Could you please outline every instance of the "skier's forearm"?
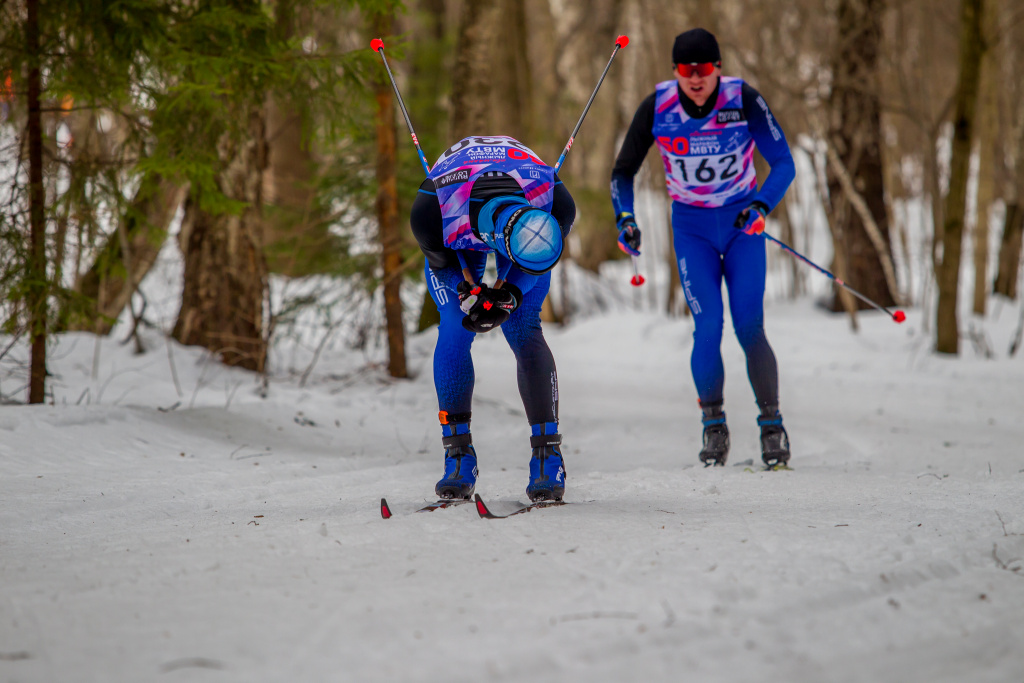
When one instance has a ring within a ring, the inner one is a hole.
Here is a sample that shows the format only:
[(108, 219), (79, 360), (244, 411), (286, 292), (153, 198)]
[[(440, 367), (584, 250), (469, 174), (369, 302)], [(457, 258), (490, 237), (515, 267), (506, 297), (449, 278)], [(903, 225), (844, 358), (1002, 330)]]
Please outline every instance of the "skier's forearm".
[(615, 216), (625, 211), (633, 214), (634, 196), (633, 181), (654, 141), (653, 128), (655, 105), (655, 93), (652, 93), (641, 103), (636, 112), (621, 146), (612, 172), (611, 185), (611, 195)]
[[(517, 287), (524, 295), (532, 289), (537, 283), (539, 276), (528, 274), (515, 267), (511, 267), (508, 271), (505, 281)], [(501, 267), (498, 271), (501, 272)]]
[(614, 215), (617, 216), (623, 212), (634, 213), (634, 180), (632, 176), (621, 173), (613, 172), (611, 182), (611, 198), (613, 206)]
[(753, 197), (753, 201), (758, 201), (764, 204), (771, 210), (780, 202), (795, 177), (795, 167), (792, 157), (787, 150), (787, 154), (783, 157), (777, 158), (774, 162), (769, 160), (771, 169), (761, 188)]
[(795, 177), (795, 165), (786, 139), (780, 127), (772, 121), (774, 128), (769, 128), (766, 121), (764, 128), (758, 127), (752, 127), (755, 143), (758, 149), (769, 165), (770, 171), (759, 190), (752, 199), (763, 203), (770, 211), (780, 202)]

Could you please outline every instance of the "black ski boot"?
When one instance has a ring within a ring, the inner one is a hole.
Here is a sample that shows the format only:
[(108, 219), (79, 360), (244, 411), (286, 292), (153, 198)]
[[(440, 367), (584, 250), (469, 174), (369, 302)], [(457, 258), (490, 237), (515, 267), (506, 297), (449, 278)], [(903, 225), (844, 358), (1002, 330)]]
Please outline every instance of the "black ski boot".
[(782, 423), (782, 417), (777, 406), (767, 406), (762, 409), (762, 413), (758, 420), (761, 431), (762, 460), (769, 469), (785, 469), (790, 458), (790, 448), (788, 435)]
[(726, 415), (722, 408), (723, 404), (719, 402), (714, 404), (701, 404), (703, 413), (702, 422), (704, 426), (703, 433), (703, 447), (699, 455), (701, 461), (706, 467), (715, 466), (724, 466), (726, 462), (730, 445), (729, 432), (726, 422)]

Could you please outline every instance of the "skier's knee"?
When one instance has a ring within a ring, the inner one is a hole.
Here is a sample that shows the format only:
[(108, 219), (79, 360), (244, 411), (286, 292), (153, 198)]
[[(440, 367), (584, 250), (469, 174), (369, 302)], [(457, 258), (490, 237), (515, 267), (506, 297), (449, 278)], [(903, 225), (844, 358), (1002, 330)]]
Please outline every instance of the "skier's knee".
[(438, 345), (446, 349), (461, 348), (469, 349), (472, 344), (476, 334), (464, 328), (460, 323), (450, 324), (445, 324), (443, 319), (438, 331)]
[(756, 324), (746, 325), (735, 328), (735, 334), (741, 346), (745, 349), (765, 342), (766, 338), (763, 324), (758, 323)]
[(540, 326), (517, 324), (511, 320), (502, 325), (502, 331), (505, 338), (511, 349), (517, 353), (532, 343), (534, 343), (538, 340), (543, 341), (543, 337)]
[(693, 334), (695, 346), (707, 346), (715, 348), (720, 348), (723, 337), (723, 324), (721, 321), (717, 324), (705, 324), (695, 328)]

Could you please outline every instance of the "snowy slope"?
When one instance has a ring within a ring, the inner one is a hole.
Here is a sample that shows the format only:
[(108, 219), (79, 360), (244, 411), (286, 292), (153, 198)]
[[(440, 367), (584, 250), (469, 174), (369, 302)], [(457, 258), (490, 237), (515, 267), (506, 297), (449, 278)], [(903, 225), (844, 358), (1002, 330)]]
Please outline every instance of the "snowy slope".
[[(1024, 670), (1024, 360), (930, 355), (917, 310), (903, 327), (865, 313), (860, 334), (802, 300), (768, 307), (768, 332), (781, 366), (784, 415), (794, 446), (793, 472), (763, 473), (741, 463), (759, 460), (753, 400), (736, 340), (726, 334), (727, 406), (734, 444), (729, 467), (698, 467), (699, 422), (688, 362), (692, 323), (648, 313), (616, 312), (545, 330), (558, 362), (571, 505), (498, 521), (480, 520), (469, 506), (382, 521), (376, 504), (383, 494), (401, 512), (430, 499), (442, 465), (429, 360), (436, 334), (429, 332), (409, 342), (415, 380), (390, 381), (361, 354), (329, 349), (302, 388), (296, 378), (278, 377), (263, 400), (252, 376), (207, 362), (201, 353), (147, 337), (151, 351), (138, 357), (115, 341), (68, 334), (51, 353), (56, 405), (0, 407), (0, 681), (470, 681), (572, 680), (1023, 681)], [(499, 502), (523, 497), (529, 449), (512, 356), (498, 334), (476, 341), (475, 439), (481, 458), (480, 493)], [(1008, 309), (988, 327), (994, 346), (1004, 350), (1015, 316)]]

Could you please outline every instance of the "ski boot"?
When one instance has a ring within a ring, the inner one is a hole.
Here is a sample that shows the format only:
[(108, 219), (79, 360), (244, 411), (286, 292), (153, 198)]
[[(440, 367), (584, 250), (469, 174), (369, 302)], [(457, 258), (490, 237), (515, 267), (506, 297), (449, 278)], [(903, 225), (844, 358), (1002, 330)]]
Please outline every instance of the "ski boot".
[(532, 434), (531, 439), (532, 454), (530, 462), (530, 481), (526, 492), (531, 501), (561, 501), (564, 494), (566, 473), (560, 447), (562, 437), (557, 432), (557, 422), (548, 422), (531, 425)]
[(442, 443), (445, 448), (444, 475), (435, 487), (435, 493), (441, 499), (469, 499), (473, 494), (478, 474), (477, 458), (469, 429), (468, 414), (465, 422), (448, 422), (450, 416), (441, 412), (443, 438)]
[(730, 445), (729, 431), (726, 422), (726, 415), (722, 408), (722, 402), (710, 404), (702, 404), (703, 415), (702, 420), (703, 428), (703, 447), (700, 452), (699, 457), (706, 467), (715, 466), (724, 466), (726, 462)]
[(777, 406), (773, 405), (764, 407), (757, 421), (761, 431), (760, 437), (762, 450), (762, 460), (769, 469), (785, 469), (790, 458), (790, 449), (788, 435), (782, 423), (782, 417)]

